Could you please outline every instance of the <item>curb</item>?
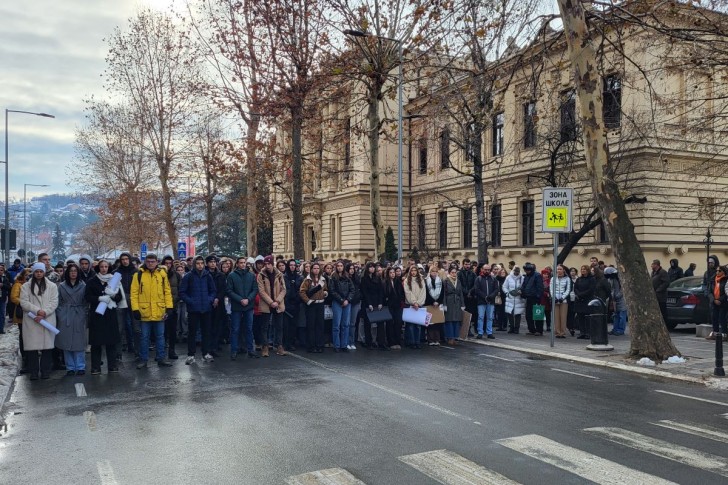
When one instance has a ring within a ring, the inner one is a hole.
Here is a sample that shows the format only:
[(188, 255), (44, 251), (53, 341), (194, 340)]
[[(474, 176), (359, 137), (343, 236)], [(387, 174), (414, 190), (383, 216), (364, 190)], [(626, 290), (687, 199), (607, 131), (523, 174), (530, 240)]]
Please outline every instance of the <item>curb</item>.
[(720, 379), (712, 377), (694, 377), (685, 375), (681, 375), (649, 368), (637, 367), (615, 362), (609, 362), (590, 358), (555, 352), (521, 347), (505, 344), (480, 341), (468, 340), (464, 342), (485, 346), (503, 349), (523, 353), (548, 357), (555, 359), (581, 363), (598, 367), (605, 367), (638, 374), (654, 376), (685, 382), (704, 385), (711, 388), (721, 390), (728, 390), (728, 379)]
[[(9, 381), (5, 383), (0, 379), (0, 411), (3, 409), (7, 399), (14, 384), (15, 379), (17, 375), (19, 363), (19, 330), (16, 324), (6, 324), (6, 334), (2, 336), (4, 340), (10, 340), (10, 344), (8, 348), (0, 349), (0, 361), (2, 364), (2, 368), (0, 368), (0, 378), (7, 376)], [(4, 416), (0, 413), (0, 424), (4, 423)]]

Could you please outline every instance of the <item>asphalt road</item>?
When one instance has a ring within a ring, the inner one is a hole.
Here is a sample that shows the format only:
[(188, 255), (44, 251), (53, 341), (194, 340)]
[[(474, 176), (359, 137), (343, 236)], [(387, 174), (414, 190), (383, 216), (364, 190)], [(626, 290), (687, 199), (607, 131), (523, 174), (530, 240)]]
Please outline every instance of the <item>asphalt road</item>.
[(31, 382), (21, 375), (5, 408), (8, 429), (0, 430), (0, 483), (109, 484), (280, 484), (352, 483), (404, 485), (517, 483), (532, 484), (632, 483), (724, 484), (728, 482), (728, 396), (723, 392), (610, 370), (530, 357), (523, 354), (464, 344), (455, 349), (441, 347), (387, 352), (362, 350), (346, 354), (326, 353), (217, 362), (187, 366), (180, 359), (171, 370), (155, 366), (138, 372), (131, 361), (124, 363), (121, 374), (67, 378), (56, 372), (51, 380)]

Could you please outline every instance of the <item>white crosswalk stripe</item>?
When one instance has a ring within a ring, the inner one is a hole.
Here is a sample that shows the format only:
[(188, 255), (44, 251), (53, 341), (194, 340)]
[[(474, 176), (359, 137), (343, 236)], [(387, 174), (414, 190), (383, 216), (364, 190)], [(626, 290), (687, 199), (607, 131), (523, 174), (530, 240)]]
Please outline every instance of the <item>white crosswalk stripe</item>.
[(554, 466), (596, 483), (607, 485), (637, 484), (646, 485), (657, 485), (672, 484), (673, 482), (642, 472), (627, 467), (620, 464), (562, 444), (539, 435), (534, 434), (498, 440), (496, 442), (506, 447)]
[(367, 485), (347, 471), (341, 468), (332, 468), (330, 469), (320, 470), (290, 477), (286, 479), (286, 484), (291, 485)]
[(398, 459), (438, 482), (445, 485), (517, 485), (518, 483), (498, 473), (481, 466), (453, 452), (446, 450), (436, 450), (427, 452), (403, 456)]
[(728, 459), (686, 447), (619, 428), (597, 427), (584, 429), (587, 433), (591, 433), (613, 442), (683, 464), (702, 469), (728, 477)]
[(728, 443), (728, 434), (719, 430), (707, 427), (703, 427), (691, 424), (678, 422), (670, 420), (662, 420), (651, 424), (662, 427), (675, 430), (712, 440), (725, 443)]

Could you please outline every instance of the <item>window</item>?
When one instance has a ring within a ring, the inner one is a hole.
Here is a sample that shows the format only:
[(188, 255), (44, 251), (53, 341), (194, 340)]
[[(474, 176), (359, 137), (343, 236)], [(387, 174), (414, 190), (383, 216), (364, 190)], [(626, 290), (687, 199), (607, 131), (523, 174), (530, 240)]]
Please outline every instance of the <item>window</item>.
[(504, 113), (500, 112), (493, 117), (492, 128), (492, 156), (498, 156), (503, 154), (504, 145)]
[(481, 154), (482, 134), (482, 128), (480, 124), (475, 122), (472, 122), (467, 125), (466, 136), (466, 144), (465, 149), (467, 161), (471, 163), (475, 160), (480, 158)]
[(524, 138), (524, 148), (531, 148), (536, 146), (536, 101), (529, 101), (523, 105)]
[(421, 249), (425, 248), (426, 244), (425, 233), (425, 214), (421, 213), (417, 215), (417, 230), (418, 244), (418, 248)]
[(534, 244), (534, 201), (532, 200), (521, 201), (521, 242), (523, 246), (529, 246)]
[(438, 240), (440, 249), (447, 249), (447, 238), (448, 234), (447, 225), (447, 211), (440, 211), (438, 214)]
[(560, 117), (560, 138), (561, 142), (566, 142), (576, 140), (576, 132), (575, 91), (572, 89), (561, 94)]
[(490, 220), (491, 226), (491, 247), (500, 247), (502, 243), (502, 231), (501, 227), (502, 215), (502, 207), (499, 203), (495, 205), (491, 206)]
[(449, 128), (445, 127), (441, 133), (440, 138), (440, 147), (441, 165), (441, 169), (446, 169), (450, 167), (450, 133)]
[(473, 218), (473, 207), (465, 209), (462, 209), (462, 244), (463, 248), (472, 248), (473, 246), (472, 238), (473, 230), (472, 232)]
[(618, 128), (621, 123), (621, 78), (614, 74), (604, 78), (603, 101), (603, 116), (606, 128)]
[(427, 158), (428, 154), (427, 147), (427, 139), (421, 139), (419, 143), (419, 173), (423, 175), (427, 174)]

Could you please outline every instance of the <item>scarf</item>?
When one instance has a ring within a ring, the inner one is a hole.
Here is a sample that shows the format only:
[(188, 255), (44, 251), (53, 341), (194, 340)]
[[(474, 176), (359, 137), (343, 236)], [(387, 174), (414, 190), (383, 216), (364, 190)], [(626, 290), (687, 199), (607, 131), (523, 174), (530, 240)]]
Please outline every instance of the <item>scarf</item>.
[(452, 277), (448, 274), (448, 280), (452, 283), (453, 287), (457, 289), (458, 283), (458, 279), (457, 274), (454, 278)]
[(434, 277), (434, 283), (432, 277), (428, 276), (426, 279), (427, 288), (430, 295), (434, 300), (438, 300), (440, 296), (442, 288), (442, 282), (439, 276)]
[(716, 300), (719, 300), (721, 296), (720, 285), (720, 281), (721, 281), (725, 278), (725, 274), (722, 272), (716, 272), (715, 279), (715, 283), (713, 291), (713, 295)]
[[(112, 297), (112, 301), (109, 303), (108, 308), (112, 309), (117, 307), (121, 309), (128, 308), (123, 288), (121, 282), (120, 282), (115, 293), (112, 295), (108, 295)], [(113, 277), (112, 273), (101, 274), (97, 273), (96, 276), (105, 286), (105, 288), (108, 288), (108, 284)], [(113, 300), (113, 297), (117, 295), (121, 291), (122, 299), (118, 303)]]

